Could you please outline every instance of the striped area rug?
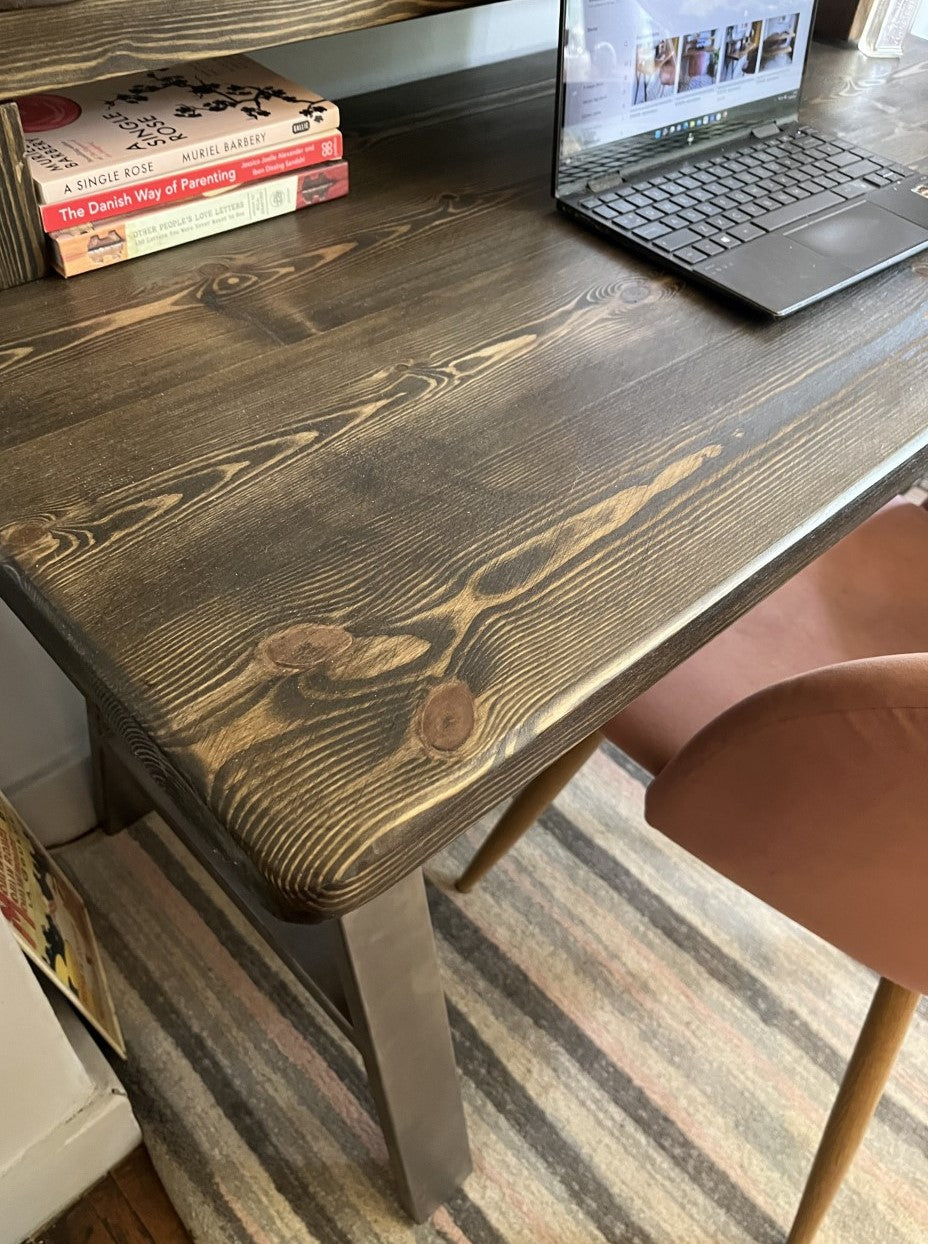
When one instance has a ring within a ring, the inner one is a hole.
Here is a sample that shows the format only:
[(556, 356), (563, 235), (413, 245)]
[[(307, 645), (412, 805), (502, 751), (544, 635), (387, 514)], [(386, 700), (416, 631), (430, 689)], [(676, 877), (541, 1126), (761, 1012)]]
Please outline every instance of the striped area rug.
[[(615, 751), (604, 749), (595, 756), (542, 821), (472, 896), (458, 896), (449, 884), (481, 835), (478, 826), (430, 868), (430, 892), (476, 1167), (464, 1190), (421, 1227), (412, 1227), (395, 1207), (385, 1155), (359, 1059), (163, 825), (155, 818), (114, 839), (89, 838), (63, 852), (90, 905), (106, 956), (132, 1059), (121, 1072), (161, 1176), (196, 1241), (277, 1244), (418, 1241), (532, 1244), (782, 1242), (823, 1123), (874, 985), (869, 974), (696, 863), (643, 825), (641, 784)], [(888, 1244), (928, 1240), (928, 1016), (923, 1006), (857, 1162), (821, 1235), (822, 1244)]]

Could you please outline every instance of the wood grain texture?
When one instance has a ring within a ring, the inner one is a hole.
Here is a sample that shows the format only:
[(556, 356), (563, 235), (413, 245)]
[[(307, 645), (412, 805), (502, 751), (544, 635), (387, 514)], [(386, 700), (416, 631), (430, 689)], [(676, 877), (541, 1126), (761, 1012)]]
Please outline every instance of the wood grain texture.
[(130, 1205), (135, 1215), (156, 1244), (189, 1244), (189, 1236), (170, 1199), (145, 1147), (141, 1146), (110, 1172), (109, 1178), (113, 1180), (126, 1202)]
[(0, 12), (0, 99), (215, 55), (251, 51), (276, 45), (471, 7), (487, 0), (267, 0), (259, 6), (251, 0), (151, 0), (73, 0), (68, 6)]
[(139, 1147), (90, 1190), (55, 1222), (38, 1233), (28, 1244), (190, 1244), (190, 1238), (169, 1199), (145, 1148)]
[(17, 109), (12, 104), (0, 104), (0, 290), (23, 284), (45, 274), (46, 268), (43, 233), (32, 181), (28, 174), (23, 147), (23, 136)]
[(0, 0), (0, 12), (4, 12), (10, 10), (25, 10), (39, 7), (54, 6), (59, 6), (65, 4), (78, 2), (78, 0)]
[(0, 0), (0, 12), (11, 10), (22, 10), (48, 6), (59, 6), (63, 4), (76, 3), (78, 0)]
[[(347, 912), (409, 872), (909, 481), (928, 463), (928, 258), (912, 260), (785, 322), (754, 321), (561, 220), (547, 194), (552, 95), (546, 56), (346, 103), (354, 189), (347, 200), (58, 285), (41, 282), (0, 298), (0, 322), (16, 326), (0, 350), (1, 590), (185, 814), (271, 897), (307, 919)], [(925, 160), (919, 103), (928, 82), (928, 59), (878, 64), (837, 49), (813, 51), (809, 119), (907, 161)]]

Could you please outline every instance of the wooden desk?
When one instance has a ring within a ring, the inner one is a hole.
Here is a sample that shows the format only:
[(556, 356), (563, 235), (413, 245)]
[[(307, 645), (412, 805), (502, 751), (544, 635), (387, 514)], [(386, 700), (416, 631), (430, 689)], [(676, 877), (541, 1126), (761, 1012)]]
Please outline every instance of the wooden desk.
[[(466, 1145), (419, 868), (433, 853), (913, 478), (928, 464), (928, 260), (923, 255), (784, 323), (754, 322), (561, 220), (548, 199), (552, 65), (547, 55), (368, 97), (345, 105), (354, 188), (348, 200), (65, 283), (47, 279), (1, 295), (0, 591), (93, 703), (103, 813), (117, 825), (134, 813), (140, 784), (362, 1047), (408, 1208), (423, 1217), (467, 1171)], [(900, 160), (928, 167), (921, 126), (928, 57), (879, 64), (836, 49), (814, 49), (808, 116)]]

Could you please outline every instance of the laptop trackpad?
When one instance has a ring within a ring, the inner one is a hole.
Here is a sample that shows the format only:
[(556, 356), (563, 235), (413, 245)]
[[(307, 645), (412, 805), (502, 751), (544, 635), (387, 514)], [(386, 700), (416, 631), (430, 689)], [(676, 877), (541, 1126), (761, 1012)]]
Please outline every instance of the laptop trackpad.
[(861, 272), (925, 242), (925, 229), (869, 202), (864, 202), (807, 225), (785, 231), (791, 239), (821, 255), (838, 260), (852, 271)]

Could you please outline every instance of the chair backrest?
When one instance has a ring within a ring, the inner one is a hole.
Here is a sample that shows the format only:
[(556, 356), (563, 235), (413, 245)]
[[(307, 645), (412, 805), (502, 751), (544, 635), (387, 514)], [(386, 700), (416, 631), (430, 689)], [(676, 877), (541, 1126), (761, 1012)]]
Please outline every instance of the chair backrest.
[(649, 786), (646, 807), (649, 822), (717, 870), (881, 974), (915, 991), (928, 992), (928, 653), (915, 653), (836, 664), (769, 686), (720, 714), (690, 740)]

